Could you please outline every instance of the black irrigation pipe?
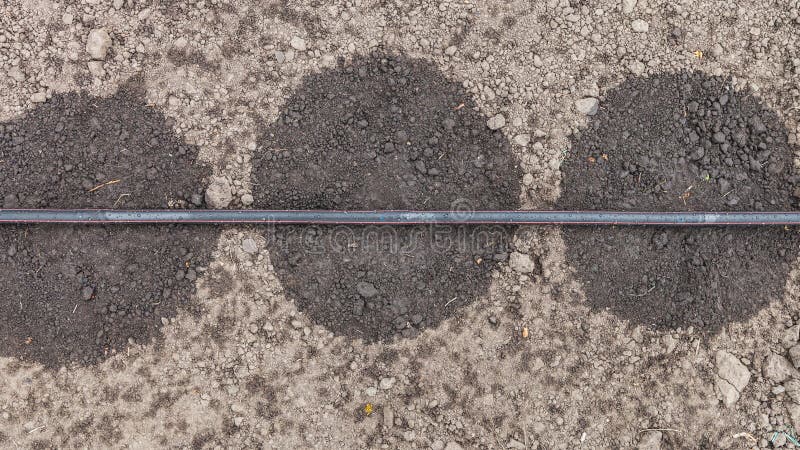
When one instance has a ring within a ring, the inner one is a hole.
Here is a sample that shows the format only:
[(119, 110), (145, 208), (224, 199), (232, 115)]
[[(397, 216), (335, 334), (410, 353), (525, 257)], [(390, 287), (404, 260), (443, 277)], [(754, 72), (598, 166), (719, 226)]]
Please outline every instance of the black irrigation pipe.
[(71, 209), (0, 209), (0, 223), (13, 224), (55, 223), (99, 224), (178, 223), (206, 223), (213, 224), (236, 223), (281, 224), (352, 225), (470, 224), (565, 225), (644, 225), (685, 226), (733, 225), (744, 226), (769, 225), (800, 225), (800, 212), (620, 212), (598, 211), (355, 211), (309, 210), (147, 210)]

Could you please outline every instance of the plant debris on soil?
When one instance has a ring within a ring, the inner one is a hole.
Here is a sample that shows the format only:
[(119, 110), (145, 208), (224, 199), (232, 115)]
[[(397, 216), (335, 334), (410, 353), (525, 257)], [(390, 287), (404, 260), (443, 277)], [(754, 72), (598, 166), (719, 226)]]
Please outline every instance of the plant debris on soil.
[[(207, 264), (217, 231), (210, 227), (149, 226), (133, 227), (99, 226), (42, 226), (3, 226), (0, 231), (0, 283), (3, 287), (3, 300), (0, 304), (0, 356), (15, 356), (54, 367), (73, 362), (90, 365), (124, 349), (130, 342), (145, 343), (157, 335), (162, 322), (174, 317), (178, 308), (194, 309), (192, 299), (197, 271)], [(154, 109), (146, 108), (138, 90), (132, 83), (110, 98), (96, 98), (81, 94), (58, 95), (15, 121), (0, 125), (0, 188), (4, 208), (24, 207), (29, 208), (158, 208), (202, 206), (202, 192), (209, 169), (196, 162), (198, 148), (184, 144), (173, 134), (171, 122)]]
[[(448, 80), (429, 62), (393, 55), (373, 55), (339, 63), (338, 68), (308, 76), (287, 103), (278, 120), (264, 131), (253, 161), (255, 206), (273, 209), (424, 209), (429, 210), (518, 209), (521, 173), (506, 137), (487, 128), (487, 118), (475, 110), (473, 101), (460, 85)], [(490, 283), (492, 267), (507, 258), (513, 229), (500, 227), (411, 227), (282, 227), (268, 231), (272, 262), (288, 296), (314, 321), (339, 334), (374, 341), (399, 335), (411, 336), (423, 328), (433, 326), (484, 294)]]
[[(697, 72), (681, 72), (648, 77), (633, 77), (608, 91), (598, 114), (590, 119), (587, 129), (572, 138), (570, 153), (563, 166), (561, 209), (668, 211), (796, 211), (798, 178), (793, 163), (793, 149), (780, 119), (749, 90), (733, 87), (730, 79), (704, 75)], [(586, 300), (593, 308), (610, 310), (629, 321), (667, 329), (692, 326), (712, 333), (729, 321), (743, 321), (770, 302), (782, 298), (788, 273), (798, 254), (800, 235), (795, 229), (714, 227), (701, 229), (614, 227), (563, 228), (568, 262), (573, 265), (585, 291)]]

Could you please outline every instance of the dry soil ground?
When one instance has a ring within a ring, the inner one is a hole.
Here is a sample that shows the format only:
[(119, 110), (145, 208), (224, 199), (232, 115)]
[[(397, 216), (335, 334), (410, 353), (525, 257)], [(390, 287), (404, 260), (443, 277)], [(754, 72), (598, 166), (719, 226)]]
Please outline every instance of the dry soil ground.
[[(800, 233), (798, 229), (519, 228), (147, 227), (0, 227), (0, 447), (9, 448), (557, 448), (743, 448), (793, 446), (800, 426)], [(800, 202), (800, 3), (796, 0), (755, 2), (622, 0), (458, 1), (5, 0), (0, 6), (0, 199), (2, 207), (227, 208), (570, 208), (632, 210), (796, 210)]]

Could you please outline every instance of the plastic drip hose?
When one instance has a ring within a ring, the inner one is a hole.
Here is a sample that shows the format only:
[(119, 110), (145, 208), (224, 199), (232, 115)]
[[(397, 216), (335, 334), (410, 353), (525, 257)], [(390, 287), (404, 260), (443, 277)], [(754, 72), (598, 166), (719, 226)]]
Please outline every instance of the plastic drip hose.
[(15, 224), (54, 223), (71, 224), (145, 224), (149, 223), (264, 224), (351, 225), (404, 225), (427, 224), (458, 225), (481, 224), (514, 225), (560, 225), (703, 226), (724, 225), (729, 226), (800, 225), (800, 212), (626, 212), (592, 211), (394, 211), (276, 210), (122, 210), (96, 209), (0, 209), (0, 223)]

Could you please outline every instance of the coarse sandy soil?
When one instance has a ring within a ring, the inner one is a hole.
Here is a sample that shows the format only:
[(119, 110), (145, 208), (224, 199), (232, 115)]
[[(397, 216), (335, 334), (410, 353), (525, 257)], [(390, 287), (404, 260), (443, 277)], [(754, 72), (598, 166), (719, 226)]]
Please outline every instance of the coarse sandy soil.
[[(0, 227), (0, 448), (430, 448), (434, 449), (741, 448), (795, 447), (800, 412), (800, 228), (453, 227), (57, 226)], [(619, 0), (457, 1), (6, 0), (0, 4), (0, 201), (3, 208), (146, 208), (517, 209), (577, 209), (695, 211), (796, 210), (800, 208), (800, 2), (793, 0), (759, 2)]]

